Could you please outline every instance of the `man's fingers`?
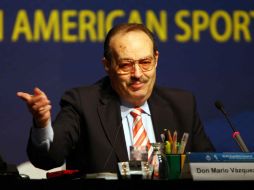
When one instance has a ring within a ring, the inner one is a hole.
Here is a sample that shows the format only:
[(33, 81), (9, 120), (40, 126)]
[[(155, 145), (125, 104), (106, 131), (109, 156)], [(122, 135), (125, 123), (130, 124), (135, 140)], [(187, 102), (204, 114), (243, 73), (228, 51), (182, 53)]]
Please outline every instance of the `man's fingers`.
[(41, 101), (38, 101), (31, 105), (32, 110), (37, 111), (38, 109), (38, 111), (42, 108), (48, 105), (50, 105), (50, 101), (46, 99), (42, 99)]
[(35, 112), (35, 116), (39, 118), (44, 117), (44, 115), (50, 114), (50, 111), (52, 107), (51, 105), (47, 105), (43, 107), (41, 107)]
[(32, 97), (33, 96), (27, 93), (21, 92), (17, 92), (17, 96), (21, 98), (23, 100), (27, 102), (29, 102), (31, 99)]
[(37, 87), (35, 87), (34, 90), (34, 95), (42, 95), (46, 96), (44, 92), (42, 91)]
[(52, 105), (46, 105), (48, 106), (40, 107), (40, 109), (35, 113), (34, 114), (35, 118), (37, 121), (40, 127), (44, 127), (47, 120), (48, 121), (50, 118), (50, 111), (52, 107), (50, 106)]
[(29, 102), (30, 105), (37, 105), (50, 104), (50, 101), (47, 99), (48, 98), (42, 95), (36, 95), (38, 96), (33, 96)]
[(43, 107), (40, 107), (39, 110), (39, 114), (41, 114), (41, 115), (51, 110), (51, 105), (47, 105)]
[(24, 92), (17, 92), (17, 96), (26, 101), (28, 108), (36, 121), (37, 125), (41, 127), (45, 127), (50, 119), (51, 115), (50, 111), (52, 107), (51, 108), (50, 102), (47, 97), (46, 94), (37, 87), (35, 88), (34, 89), (34, 94), (32, 95), (29, 94)]

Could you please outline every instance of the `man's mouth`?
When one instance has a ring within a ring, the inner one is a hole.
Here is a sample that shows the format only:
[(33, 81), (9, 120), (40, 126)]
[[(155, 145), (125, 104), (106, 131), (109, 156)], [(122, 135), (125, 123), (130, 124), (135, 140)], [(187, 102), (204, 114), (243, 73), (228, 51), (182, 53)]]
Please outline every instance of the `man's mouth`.
[(130, 84), (130, 86), (133, 90), (137, 90), (141, 89), (144, 85), (144, 83), (140, 82), (134, 82)]

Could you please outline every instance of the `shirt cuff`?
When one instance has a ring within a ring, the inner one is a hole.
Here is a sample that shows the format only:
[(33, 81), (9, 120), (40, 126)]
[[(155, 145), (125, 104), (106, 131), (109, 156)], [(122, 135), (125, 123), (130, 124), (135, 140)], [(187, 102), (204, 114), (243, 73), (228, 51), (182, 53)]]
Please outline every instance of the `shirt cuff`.
[(31, 133), (31, 137), (32, 143), (36, 146), (40, 148), (46, 148), (47, 150), (48, 151), (50, 147), (50, 143), (53, 142), (53, 138), (54, 134), (52, 126), (51, 121), (49, 121), (47, 126), (43, 128), (37, 128), (33, 127)]

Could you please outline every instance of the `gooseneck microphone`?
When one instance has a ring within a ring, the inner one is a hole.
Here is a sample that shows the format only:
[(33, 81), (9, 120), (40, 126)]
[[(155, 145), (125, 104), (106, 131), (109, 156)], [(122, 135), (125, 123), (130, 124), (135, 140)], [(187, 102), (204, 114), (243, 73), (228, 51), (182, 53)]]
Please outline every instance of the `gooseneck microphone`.
[(224, 107), (222, 103), (221, 102), (217, 100), (215, 103), (216, 108), (222, 112), (230, 126), (233, 131), (233, 134), (232, 135), (235, 140), (239, 146), (243, 153), (244, 152), (249, 152), (249, 151), (243, 140), (240, 135), (240, 132), (235, 129), (230, 120), (228, 116), (228, 115), (224, 109)]

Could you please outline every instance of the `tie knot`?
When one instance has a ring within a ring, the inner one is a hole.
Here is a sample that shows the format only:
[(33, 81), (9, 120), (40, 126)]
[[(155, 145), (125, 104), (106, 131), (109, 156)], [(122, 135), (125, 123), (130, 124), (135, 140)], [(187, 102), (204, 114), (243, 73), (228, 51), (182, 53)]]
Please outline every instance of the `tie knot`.
[(134, 110), (129, 113), (134, 117), (134, 118), (138, 116), (140, 116), (143, 111), (141, 108), (135, 108)]

